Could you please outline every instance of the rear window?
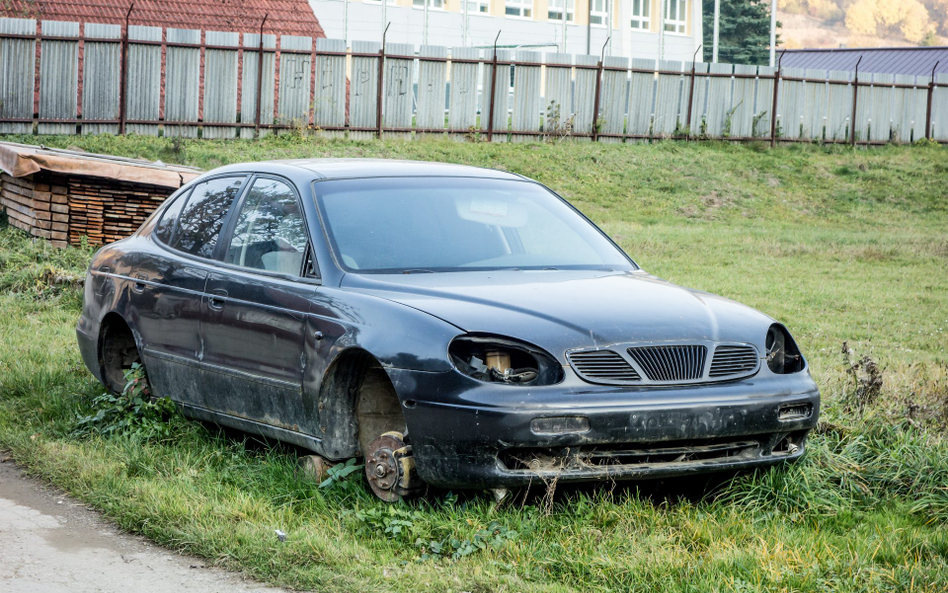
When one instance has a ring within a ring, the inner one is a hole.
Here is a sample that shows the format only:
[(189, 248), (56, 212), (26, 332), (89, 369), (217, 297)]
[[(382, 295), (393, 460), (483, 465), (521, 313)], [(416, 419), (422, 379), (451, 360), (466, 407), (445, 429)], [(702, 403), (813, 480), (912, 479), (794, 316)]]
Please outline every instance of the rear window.
[(178, 228), (171, 243), (172, 247), (187, 253), (202, 257), (212, 257), (219, 235), (231, 207), (238, 194), (241, 187), (246, 178), (241, 176), (217, 178), (196, 185), (179, 216)]

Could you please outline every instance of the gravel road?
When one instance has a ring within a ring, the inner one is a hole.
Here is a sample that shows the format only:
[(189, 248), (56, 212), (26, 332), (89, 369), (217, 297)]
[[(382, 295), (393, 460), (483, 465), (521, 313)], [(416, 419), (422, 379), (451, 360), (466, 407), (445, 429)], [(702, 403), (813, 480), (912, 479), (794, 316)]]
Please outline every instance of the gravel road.
[(151, 544), (142, 538), (123, 533), (106, 521), (97, 513), (28, 477), (0, 452), (0, 593), (114, 593), (193, 592), (197, 593), (252, 592), (280, 593), (284, 590), (265, 587), (227, 571), (207, 566), (203, 560), (179, 555)]

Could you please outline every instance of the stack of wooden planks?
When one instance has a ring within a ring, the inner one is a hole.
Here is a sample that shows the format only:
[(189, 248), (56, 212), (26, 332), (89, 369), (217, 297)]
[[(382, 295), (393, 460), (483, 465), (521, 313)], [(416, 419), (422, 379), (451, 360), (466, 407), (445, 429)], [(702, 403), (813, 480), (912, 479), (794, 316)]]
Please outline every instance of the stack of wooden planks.
[(69, 229), (69, 209), (67, 188), (62, 179), (54, 180), (48, 175), (39, 174), (26, 177), (15, 178), (5, 173), (0, 173), (0, 205), (6, 212), (11, 225), (22, 229), (35, 236), (50, 240), (54, 246), (62, 247), (67, 244)]
[(83, 176), (76, 176), (68, 178), (69, 223), (69, 243), (79, 244), (83, 236), (88, 237), (89, 244), (98, 245), (116, 241), (131, 235), (164, 200), (174, 190), (166, 187), (143, 184), (136, 184)]

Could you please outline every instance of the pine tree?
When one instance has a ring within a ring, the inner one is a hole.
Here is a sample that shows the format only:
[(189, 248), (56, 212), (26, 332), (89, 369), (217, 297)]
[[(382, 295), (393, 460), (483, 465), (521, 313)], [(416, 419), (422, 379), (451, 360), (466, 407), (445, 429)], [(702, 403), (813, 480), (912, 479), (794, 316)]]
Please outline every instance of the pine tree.
[[(767, 0), (721, 0), (719, 22), (719, 62), (728, 63), (758, 65), (765, 65), (769, 62), (770, 9)], [(704, 55), (710, 59), (713, 46), (714, 0), (704, 0), (703, 8)], [(779, 47), (780, 39), (778, 34), (776, 43)], [(777, 29), (781, 28), (781, 23), (777, 21)]]

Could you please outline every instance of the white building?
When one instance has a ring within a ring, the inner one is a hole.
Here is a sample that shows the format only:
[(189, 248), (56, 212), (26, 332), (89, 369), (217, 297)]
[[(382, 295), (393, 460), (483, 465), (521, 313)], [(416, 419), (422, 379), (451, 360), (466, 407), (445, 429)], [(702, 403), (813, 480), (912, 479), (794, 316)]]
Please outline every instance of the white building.
[[(437, 45), (452, 47), (465, 46), (490, 47), (500, 31), (498, 46), (528, 48), (540, 51), (598, 55), (604, 49), (606, 55), (691, 62), (702, 40), (702, 0), (466, 0), (466, 7), (461, 0), (308, 0), (328, 37), (357, 41), (380, 41), (386, 23), (391, 23), (386, 42)], [(696, 59), (702, 60), (703, 47)], [(566, 23), (562, 20), (566, 4)], [(664, 19), (659, 18), (664, 4)]]

